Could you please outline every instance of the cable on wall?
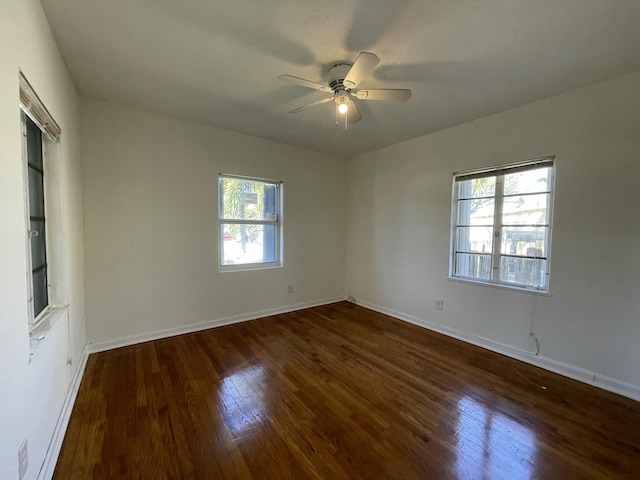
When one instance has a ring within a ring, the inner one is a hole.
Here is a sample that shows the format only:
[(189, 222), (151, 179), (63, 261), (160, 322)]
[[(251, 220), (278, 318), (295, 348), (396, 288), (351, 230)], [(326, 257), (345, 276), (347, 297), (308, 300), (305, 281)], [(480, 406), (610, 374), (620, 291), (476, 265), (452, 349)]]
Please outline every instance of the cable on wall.
[(536, 315), (536, 295), (531, 294), (531, 310), (530, 317), (529, 336), (534, 340), (536, 347), (536, 352), (528, 352), (538, 357), (540, 350), (540, 344), (535, 332), (534, 326), (534, 322)]

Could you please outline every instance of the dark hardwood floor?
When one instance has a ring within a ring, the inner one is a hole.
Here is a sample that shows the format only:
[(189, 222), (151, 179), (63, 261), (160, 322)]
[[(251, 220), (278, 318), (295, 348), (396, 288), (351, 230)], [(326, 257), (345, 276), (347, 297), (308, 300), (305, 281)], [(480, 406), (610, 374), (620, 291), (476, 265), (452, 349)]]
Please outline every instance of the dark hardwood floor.
[(640, 403), (600, 390), (348, 303), (344, 302), (90, 355), (55, 473), (55, 479), (307, 479), (591, 479), (640, 478)]

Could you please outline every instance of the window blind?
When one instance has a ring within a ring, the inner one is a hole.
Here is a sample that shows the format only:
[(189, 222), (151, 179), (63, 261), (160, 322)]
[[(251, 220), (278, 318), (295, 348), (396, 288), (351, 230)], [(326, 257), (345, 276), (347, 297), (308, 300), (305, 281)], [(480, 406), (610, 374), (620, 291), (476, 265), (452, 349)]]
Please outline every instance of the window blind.
[(455, 181), (460, 182), (473, 179), (510, 174), (538, 168), (552, 166), (556, 155), (551, 156), (538, 158), (525, 163), (520, 163), (509, 165), (505, 165), (498, 167), (491, 167), (480, 170), (475, 170), (472, 172), (460, 172), (454, 173)]
[(21, 105), (24, 110), (40, 128), (44, 131), (55, 141), (59, 140), (61, 133), (61, 128), (53, 118), (40, 99), (22, 72), (20, 72), (19, 80), (20, 100)]

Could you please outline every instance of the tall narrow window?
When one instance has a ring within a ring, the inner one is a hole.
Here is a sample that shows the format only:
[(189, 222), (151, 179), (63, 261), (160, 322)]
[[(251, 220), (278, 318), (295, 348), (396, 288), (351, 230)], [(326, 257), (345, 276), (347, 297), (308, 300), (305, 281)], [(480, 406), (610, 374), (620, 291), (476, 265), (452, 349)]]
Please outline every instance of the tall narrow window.
[(45, 324), (44, 319), (66, 303), (63, 275), (63, 250), (61, 246), (61, 217), (59, 183), (58, 185), (59, 168), (57, 159), (58, 147), (61, 130), (21, 72), (19, 79), (21, 111), (21, 121), (23, 137), (23, 155), (26, 196), (26, 220), (29, 280), (28, 284), (30, 319), (30, 329), (32, 333)]
[(549, 284), (549, 264), (554, 163), (553, 156), (522, 163), (454, 174), (453, 183), (451, 277), (466, 280), (547, 292)]
[(281, 182), (228, 175), (221, 175), (219, 179), (219, 201), (220, 271), (256, 268), (265, 268), (281, 266)]

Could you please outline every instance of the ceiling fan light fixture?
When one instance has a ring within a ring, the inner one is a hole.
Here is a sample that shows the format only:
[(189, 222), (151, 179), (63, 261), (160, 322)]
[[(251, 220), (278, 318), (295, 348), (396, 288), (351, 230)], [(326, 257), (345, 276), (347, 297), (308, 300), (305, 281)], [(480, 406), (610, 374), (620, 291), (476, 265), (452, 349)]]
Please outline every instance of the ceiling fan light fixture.
[(349, 98), (348, 93), (345, 89), (340, 90), (336, 91), (335, 96), (335, 101), (337, 105), (338, 112), (341, 114), (347, 114), (349, 107)]

